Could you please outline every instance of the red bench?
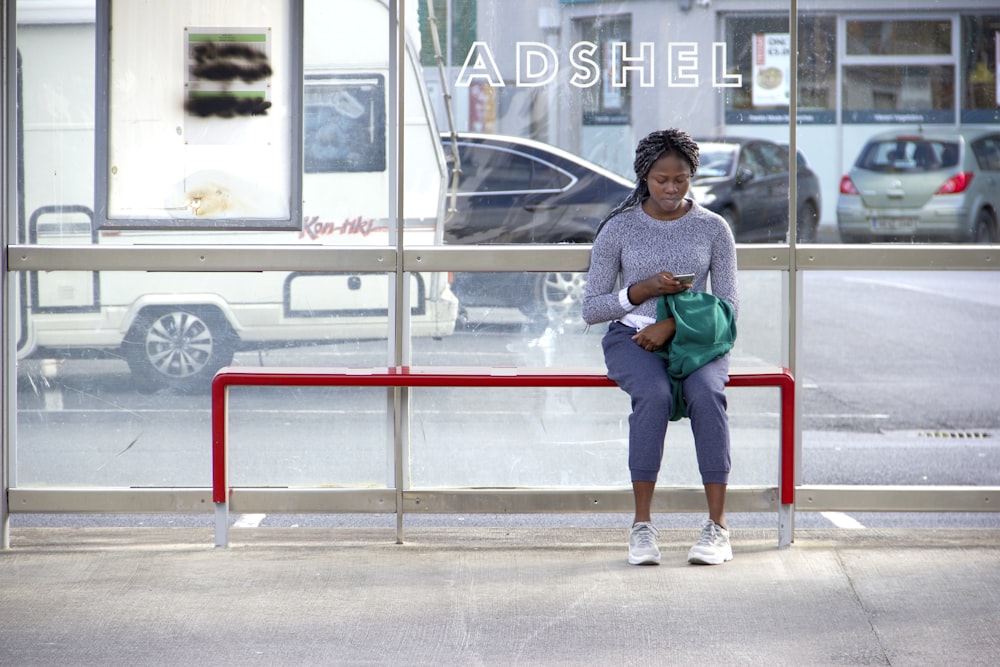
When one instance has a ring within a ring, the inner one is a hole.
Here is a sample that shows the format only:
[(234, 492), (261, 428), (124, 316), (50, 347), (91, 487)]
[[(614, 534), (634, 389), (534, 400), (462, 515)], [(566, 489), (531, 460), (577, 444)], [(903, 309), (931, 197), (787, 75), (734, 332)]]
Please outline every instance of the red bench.
[[(216, 546), (228, 546), (228, 501), (231, 490), (228, 485), (227, 452), (227, 420), (228, 388), (232, 386), (299, 386), (421, 387), (615, 387), (615, 383), (607, 377), (604, 369), (489, 367), (404, 366), (385, 368), (348, 368), (226, 367), (217, 372), (212, 384), (213, 482), (213, 501), (216, 507)], [(791, 542), (791, 511), (794, 504), (794, 379), (788, 369), (779, 367), (731, 368), (729, 387), (778, 387), (781, 395), (780, 475), (779, 486), (779, 547), (787, 547)]]

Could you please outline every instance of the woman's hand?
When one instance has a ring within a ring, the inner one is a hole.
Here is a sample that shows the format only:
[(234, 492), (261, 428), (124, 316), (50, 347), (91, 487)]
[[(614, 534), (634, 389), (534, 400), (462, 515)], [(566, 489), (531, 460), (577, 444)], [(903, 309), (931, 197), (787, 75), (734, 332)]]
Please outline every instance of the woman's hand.
[(650, 325), (638, 331), (632, 338), (639, 346), (648, 351), (654, 352), (664, 346), (674, 335), (676, 331), (676, 321), (672, 318), (668, 318)]
[(649, 277), (630, 286), (628, 292), (629, 301), (634, 305), (638, 305), (649, 299), (658, 297), (662, 295), (676, 294), (690, 289), (692, 283), (685, 283), (677, 280), (671, 272), (661, 272)]

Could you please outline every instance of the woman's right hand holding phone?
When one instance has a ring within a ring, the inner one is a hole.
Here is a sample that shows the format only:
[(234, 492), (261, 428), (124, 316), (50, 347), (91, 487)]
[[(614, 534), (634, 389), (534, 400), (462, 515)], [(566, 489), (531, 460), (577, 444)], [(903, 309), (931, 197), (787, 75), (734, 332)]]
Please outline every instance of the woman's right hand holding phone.
[(683, 282), (677, 279), (671, 272), (660, 272), (630, 286), (628, 290), (629, 301), (634, 305), (638, 305), (649, 299), (669, 294), (676, 294), (691, 288), (691, 282)]

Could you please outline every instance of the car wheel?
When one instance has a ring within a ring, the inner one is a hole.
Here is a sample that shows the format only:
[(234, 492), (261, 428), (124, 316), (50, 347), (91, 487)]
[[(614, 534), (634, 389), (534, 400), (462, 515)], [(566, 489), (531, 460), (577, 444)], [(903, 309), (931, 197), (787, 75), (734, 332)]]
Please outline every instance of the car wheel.
[(797, 242), (802, 243), (815, 243), (817, 236), (819, 217), (818, 210), (813, 202), (807, 201), (802, 204), (797, 212)]
[(997, 226), (992, 214), (986, 209), (981, 209), (977, 216), (973, 237), (973, 243), (989, 244), (997, 242)]
[(234, 354), (236, 338), (222, 314), (213, 309), (185, 309), (173, 307), (143, 310), (137, 318), (123, 343), (124, 355), (139, 390), (148, 393), (163, 389), (172, 389), (184, 393), (208, 389), (212, 378), (219, 369), (231, 363)]
[(586, 285), (587, 274), (578, 272), (547, 272), (539, 275), (536, 283), (535, 297), (528, 306), (522, 308), (522, 312), (528, 317), (534, 327), (543, 329), (551, 324), (560, 324), (573, 314), (578, 312)]

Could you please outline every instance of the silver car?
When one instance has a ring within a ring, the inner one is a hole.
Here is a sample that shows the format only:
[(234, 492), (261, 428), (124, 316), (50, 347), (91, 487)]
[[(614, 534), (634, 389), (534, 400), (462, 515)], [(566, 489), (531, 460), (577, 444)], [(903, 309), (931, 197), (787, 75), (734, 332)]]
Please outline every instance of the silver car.
[(896, 131), (878, 134), (869, 139), (849, 173), (841, 179), (837, 211), (838, 228), (842, 242), (913, 241), (996, 243), (998, 238), (998, 212), (1000, 208), (1000, 129), (967, 129)]

